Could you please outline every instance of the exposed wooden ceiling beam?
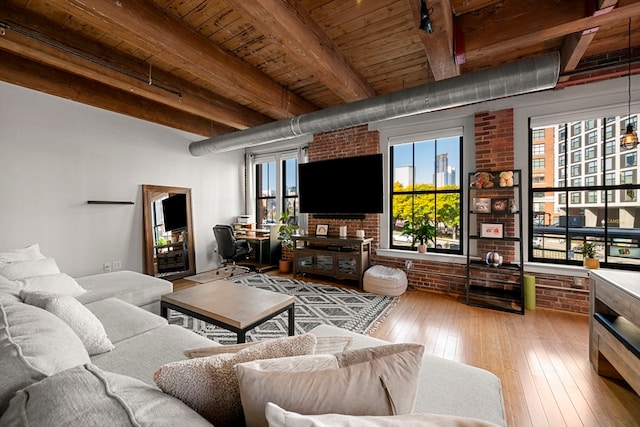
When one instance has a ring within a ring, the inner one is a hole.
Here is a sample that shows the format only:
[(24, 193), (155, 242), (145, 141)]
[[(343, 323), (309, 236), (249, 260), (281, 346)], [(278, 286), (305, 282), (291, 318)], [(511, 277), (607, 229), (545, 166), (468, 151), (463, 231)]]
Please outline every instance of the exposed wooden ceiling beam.
[(159, 70), (154, 72), (145, 79), (141, 78), (144, 74), (143, 67), (148, 69), (148, 65), (84, 39), (81, 35), (68, 31), (64, 31), (29, 11), (7, 6), (6, 20), (11, 23), (4, 36), (0, 38), (0, 48), (38, 62), (99, 82), (189, 113), (198, 115), (236, 129), (244, 129), (268, 122), (269, 118), (244, 107), (206, 92), (201, 89), (189, 91), (191, 84), (177, 79)]
[(511, 37), (505, 40), (487, 45), (481, 45), (482, 42), (478, 40), (467, 40), (466, 44), (467, 50), (466, 56), (467, 62), (484, 57), (498, 56), (502, 53), (545, 41), (560, 38), (576, 32), (581, 32), (588, 29), (612, 23), (618, 22), (626, 18), (640, 15), (640, 2), (616, 8), (607, 14), (587, 17), (551, 27), (529, 32), (521, 36)]
[[(566, 73), (575, 70), (580, 60), (593, 40), (599, 28), (595, 27), (583, 31), (571, 34), (565, 37), (560, 53), (561, 55), (561, 73)], [(599, 0), (597, 10), (593, 12), (593, 15), (598, 15), (610, 12), (617, 4), (619, 0)], [(560, 76), (559, 81), (564, 81), (570, 78), (568, 76)]]
[(162, 105), (95, 82), (90, 81), (69, 73), (51, 68), (4, 51), (0, 51), (0, 80), (49, 94), (118, 113), (207, 137), (219, 135), (233, 131), (233, 129), (217, 124), (207, 119)]
[(227, 0), (229, 4), (246, 16), (250, 17), (254, 26), (267, 36), (277, 41), (295, 62), (312, 71), (315, 76), (327, 87), (346, 102), (352, 102), (372, 97), (376, 95), (375, 91), (364, 78), (353, 68), (335, 43), (300, 5), (298, 1), (282, 0), (255, 0), (249, 2), (245, 0)]
[(317, 107), (279, 85), (257, 69), (228, 53), (172, 16), (165, 13), (149, 2), (141, 0), (66, 0), (55, 5), (71, 15), (79, 16), (82, 21), (108, 33), (117, 33), (122, 40), (198, 77), (217, 85), (226, 93), (233, 94), (246, 103), (259, 104), (270, 117), (278, 119), (315, 111)]
[(460, 75), (460, 66), (455, 62), (453, 50), (454, 31), (453, 22), (453, 14), (449, 0), (431, 0), (428, 2), (429, 16), (433, 29), (432, 34), (418, 28), (421, 17), (420, 14), (420, 2), (416, 0), (406, 0), (409, 2), (419, 36), (424, 46), (431, 71), (436, 81), (442, 80)]

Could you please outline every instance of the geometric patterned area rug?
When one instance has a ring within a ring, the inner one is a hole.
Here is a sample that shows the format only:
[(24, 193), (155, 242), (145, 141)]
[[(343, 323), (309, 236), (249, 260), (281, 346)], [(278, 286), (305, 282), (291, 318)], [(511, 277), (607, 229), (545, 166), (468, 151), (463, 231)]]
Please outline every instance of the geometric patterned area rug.
[[(368, 334), (386, 317), (399, 298), (366, 293), (350, 289), (312, 283), (295, 279), (259, 274), (251, 274), (238, 277), (231, 277), (225, 280), (237, 283), (294, 296), (295, 300), (295, 317), (296, 335), (302, 334), (321, 324), (329, 324), (359, 333)], [(236, 344), (236, 334), (226, 330), (172, 310), (169, 312), (169, 323), (177, 324), (222, 344)], [(246, 341), (251, 342), (287, 336), (288, 332), (287, 314), (285, 312), (249, 331), (246, 336)]]

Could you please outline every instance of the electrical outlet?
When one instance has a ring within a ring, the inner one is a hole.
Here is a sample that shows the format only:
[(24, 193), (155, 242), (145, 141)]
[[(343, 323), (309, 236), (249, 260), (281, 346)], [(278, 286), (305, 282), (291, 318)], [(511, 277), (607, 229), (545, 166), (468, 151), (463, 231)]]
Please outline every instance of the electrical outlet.
[(573, 287), (576, 288), (580, 288), (580, 289), (584, 288), (585, 285), (584, 278), (580, 277), (573, 277)]
[(120, 270), (122, 268), (121, 261), (117, 260), (119, 261), (113, 261), (112, 264), (112, 269), (115, 270)]
[(108, 272), (110, 272), (112, 270), (112, 266), (110, 262), (105, 262), (103, 265), (103, 271)]
[(405, 269), (409, 270), (410, 269), (413, 267), (413, 263), (412, 260), (405, 260)]

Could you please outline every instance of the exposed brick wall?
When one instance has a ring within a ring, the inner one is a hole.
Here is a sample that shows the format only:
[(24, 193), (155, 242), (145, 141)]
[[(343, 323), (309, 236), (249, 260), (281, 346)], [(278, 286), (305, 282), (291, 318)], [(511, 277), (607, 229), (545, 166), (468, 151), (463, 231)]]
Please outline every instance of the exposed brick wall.
[[(514, 169), (514, 150), (513, 109), (477, 113), (475, 118), (476, 150), (476, 171), (501, 171)], [(315, 135), (313, 142), (309, 145), (308, 154), (310, 161), (374, 154), (379, 152), (379, 132), (369, 132), (366, 125), (352, 128)], [(413, 260), (413, 267), (408, 273), (409, 286), (418, 289), (436, 291), (462, 298), (465, 294), (466, 268), (465, 264), (454, 264), (423, 260)], [(537, 306), (588, 314), (588, 280), (585, 280), (585, 289), (573, 289), (573, 278), (548, 274), (537, 274), (536, 281)], [(309, 218), (309, 232), (314, 232), (316, 223), (329, 224), (331, 234), (337, 234), (339, 226), (347, 225), (349, 235), (354, 235), (356, 230), (361, 229), (365, 230), (365, 235), (374, 239), (373, 245), (372, 264), (381, 264), (404, 269), (404, 259), (384, 257), (375, 254), (375, 249), (379, 246), (380, 214), (367, 214), (364, 220), (333, 220)], [(509, 242), (496, 241), (488, 248), (478, 247), (478, 252), (483, 253), (489, 250), (496, 250), (505, 256), (511, 262), (515, 256), (514, 251), (506, 246)], [(509, 231), (516, 225), (503, 216), (495, 222), (503, 222)], [(487, 197), (499, 197), (500, 193), (493, 195), (489, 192)], [(526, 197), (526, 187), (523, 187), (523, 197)]]
[[(310, 162), (339, 158), (343, 158), (375, 154), (379, 153), (380, 139), (378, 131), (369, 131), (367, 125), (347, 129), (317, 134), (309, 145), (308, 150), (308, 157)], [(347, 234), (353, 236), (357, 230), (364, 230), (366, 236), (374, 239), (372, 249), (378, 248), (379, 244), (380, 214), (367, 214), (363, 220), (327, 219), (317, 219), (310, 215), (309, 220), (309, 234), (315, 233), (316, 224), (329, 224), (329, 234), (338, 235), (340, 226), (347, 225)]]
[(536, 279), (536, 305), (539, 307), (549, 308), (586, 314), (589, 314), (589, 280), (585, 278), (585, 287), (576, 289), (573, 285), (573, 276), (560, 276), (553, 274), (542, 274), (538, 273), (534, 275)]
[(475, 119), (476, 170), (481, 171), (497, 171), (512, 170), (514, 167), (514, 145), (513, 110), (508, 109), (495, 112), (482, 112), (476, 114)]

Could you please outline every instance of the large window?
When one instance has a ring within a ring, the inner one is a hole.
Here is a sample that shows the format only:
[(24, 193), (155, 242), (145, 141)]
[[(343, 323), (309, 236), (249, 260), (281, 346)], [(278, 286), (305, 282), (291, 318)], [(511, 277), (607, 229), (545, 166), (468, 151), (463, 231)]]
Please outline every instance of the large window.
[[(603, 265), (615, 268), (640, 269), (640, 205), (638, 194), (640, 187), (637, 157), (639, 148), (624, 150), (619, 147), (619, 138), (624, 133), (627, 121), (637, 121), (637, 113), (631, 117), (606, 117), (533, 128), (532, 134), (547, 129), (556, 137), (545, 142), (544, 152), (549, 156), (549, 162), (542, 164), (534, 157), (540, 153), (540, 141), (532, 138), (530, 147), (531, 153), (531, 186), (529, 198), (535, 201), (535, 212), (531, 213), (529, 259), (533, 261), (572, 264), (582, 264), (582, 256), (574, 249), (587, 241), (596, 243), (597, 256)], [(543, 181), (536, 178), (542, 165), (545, 174), (553, 177)], [(582, 155), (577, 149), (582, 141), (587, 141), (588, 146)], [(548, 220), (540, 222), (541, 213)], [(539, 196), (544, 193), (544, 200)]]
[(461, 215), (461, 191), (460, 180), (462, 175), (460, 158), (462, 143), (462, 136), (425, 140), (391, 145), (391, 168), (390, 175), (392, 180), (390, 241), (393, 249), (409, 249), (414, 247), (410, 238), (401, 232), (405, 224), (425, 220), (435, 227), (436, 233), (434, 241), (426, 243), (429, 251), (453, 253), (461, 253), (460, 237)]
[(256, 220), (258, 227), (262, 228), (278, 222), (281, 212), (287, 209), (297, 219), (299, 215), (298, 192), (297, 184), (298, 180), (298, 164), (297, 153), (292, 152), (259, 156), (254, 159), (255, 195), (255, 204)]

